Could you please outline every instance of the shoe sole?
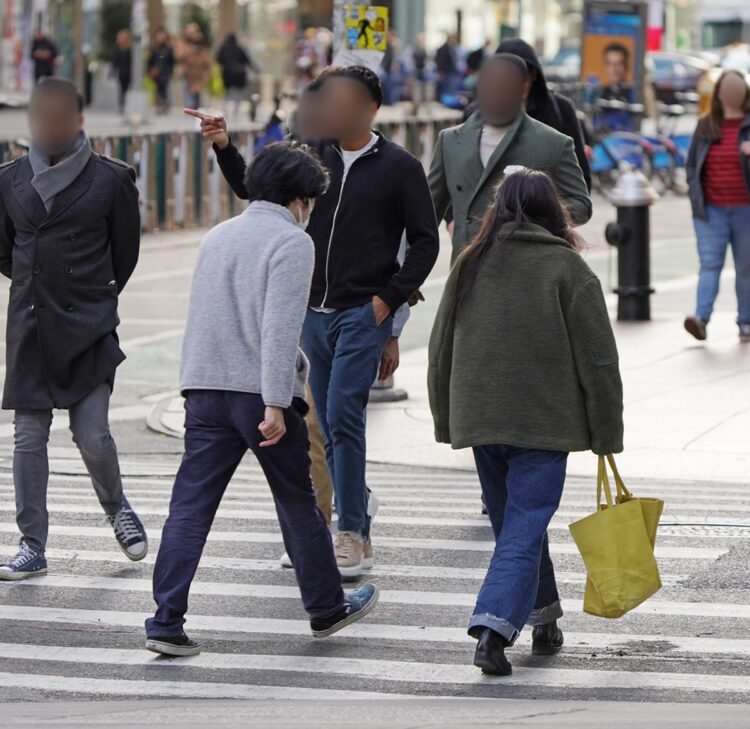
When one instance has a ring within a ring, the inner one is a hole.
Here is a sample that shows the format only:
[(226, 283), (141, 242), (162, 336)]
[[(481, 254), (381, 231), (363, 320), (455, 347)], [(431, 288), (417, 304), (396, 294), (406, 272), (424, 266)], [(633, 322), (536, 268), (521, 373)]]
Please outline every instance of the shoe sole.
[(562, 650), (563, 645), (557, 646), (546, 644), (532, 644), (532, 655), (539, 656), (549, 656), (554, 655), (558, 653)]
[(486, 662), (480, 659), (474, 659), (474, 665), (482, 670), (484, 674), (500, 676), (507, 676), (512, 674), (512, 667), (505, 669), (498, 669), (494, 663)]
[(178, 657), (185, 656), (193, 656), (198, 654), (202, 651), (200, 646), (187, 647), (183, 646), (176, 646), (160, 641), (153, 639), (147, 639), (145, 643), (145, 648), (150, 651), (158, 654)]
[(332, 635), (351, 624), (355, 623), (368, 615), (376, 605), (379, 599), (380, 590), (375, 585), (373, 596), (369, 602), (359, 611), (329, 628), (324, 631), (313, 631), (313, 637), (317, 639), (325, 638)]
[(364, 570), (368, 571), (374, 568), (374, 557), (370, 557), (368, 558), (363, 558), (362, 565), (362, 570)]
[(18, 581), (31, 578), (38, 576), (42, 576), (47, 574), (47, 567), (33, 572), (14, 572), (0, 571), (0, 580), (7, 581)]
[(694, 337), (697, 341), (706, 341), (707, 337), (706, 333), (695, 321), (691, 320), (686, 320), (684, 324), (685, 330)]
[(338, 569), (342, 577), (350, 580), (360, 578), (364, 567), (364, 559), (357, 566), (349, 567), (344, 567), (338, 566)]

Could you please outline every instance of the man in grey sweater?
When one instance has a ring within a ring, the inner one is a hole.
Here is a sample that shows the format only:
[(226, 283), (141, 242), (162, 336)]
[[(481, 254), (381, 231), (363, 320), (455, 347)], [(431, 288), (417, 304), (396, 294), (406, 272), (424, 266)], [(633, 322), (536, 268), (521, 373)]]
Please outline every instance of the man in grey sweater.
[(308, 300), (314, 261), (313, 240), (304, 232), (316, 199), (327, 190), (328, 174), (313, 153), (295, 143), (285, 142), (264, 149), (247, 171), (250, 205), (242, 214), (215, 227), (204, 238), (196, 262), (183, 347), (181, 389), (186, 399), (185, 453), (174, 484), (168, 519), (165, 523), (153, 578), (156, 615), (146, 621), (147, 649), (170, 655), (195, 655), (201, 648), (183, 633), (189, 590), (209, 531), (227, 484), (248, 449), (253, 452), (266, 474), (276, 505), (285, 546), (292, 560), (314, 637), (326, 637), (367, 614), (377, 602), (378, 590), (371, 583), (345, 597), (326, 520), (317, 507), (309, 471), (308, 436), (303, 417), (307, 409), (304, 400), (308, 363), (298, 345)]

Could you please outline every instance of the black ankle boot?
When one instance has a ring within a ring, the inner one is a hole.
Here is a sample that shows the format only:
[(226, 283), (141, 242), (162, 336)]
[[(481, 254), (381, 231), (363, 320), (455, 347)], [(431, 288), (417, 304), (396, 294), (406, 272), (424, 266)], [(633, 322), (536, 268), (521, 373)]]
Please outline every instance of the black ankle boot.
[(564, 642), (563, 631), (557, 627), (557, 621), (552, 622), (534, 627), (532, 633), (532, 655), (553, 655), (560, 651)]
[(511, 675), (512, 667), (505, 655), (504, 650), (508, 643), (500, 634), (488, 628), (483, 628), (475, 634), (478, 639), (474, 660), (474, 665), (482, 669), (483, 673), (495, 675)]

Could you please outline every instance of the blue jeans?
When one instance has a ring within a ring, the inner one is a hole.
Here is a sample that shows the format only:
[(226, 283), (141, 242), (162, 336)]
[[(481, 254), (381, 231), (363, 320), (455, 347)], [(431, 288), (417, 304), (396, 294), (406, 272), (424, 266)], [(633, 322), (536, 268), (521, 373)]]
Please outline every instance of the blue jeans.
[(549, 552), (547, 528), (560, 502), (566, 473), (567, 453), (526, 449), (499, 445), (487, 445), (473, 448), (479, 477), (496, 540), (495, 550), (469, 625), (470, 635), (479, 627), (487, 627), (500, 634), (512, 645), (525, 624), (541, 625), (563, 617), (553, 567)]
[(710, 320), (719, 290), (720, 278), (726, 256), (727, 247), (731, 245), (736, 271), (735, 287), (738, 304), (738, 324), (750, 324), (750, 206), (726, 206), (706, 205), (707, 220), (695, 218), (694, 225), (700, 262), (700, 269), (697, 294), (697, 306), (696, 315), (706, 323)]
[(367, 492), (365, 476), (366, 452), (365, 426), (370, 387), (375, 380), (384, 348), (392, 333), (393, 317), (389, 316), (380, 327), (376, 326), (373, 306), (369, 301), (363, 305), (326, 314), (308, 310), (302, 333), (303, 348), (310, 361), (310, 384), (320, 426), (326, 442), (326, 456), (334, 488), (339, 531), (351, 531), (369, 540), (370, 520), (367, 514)]
[(168, 517), (163, 528), (160, 547), (153, 573), (153, 593), (157, 608), (155, 616), (146, 620), (147, 634), (151, 637), (178, 636), (185, 622), (189, 592), (208, 534), (225, 490), (237, 467), (248, 450), (254, 453), (268, 481), (274, 501), (286, 550), (292, 559), (305, 610), (312, 618), (325, 618), (341, 612), (344, 597), (327, 522), (317, 506), (310, 475), (308, 432), (303, 417), (307, 405), (297, 399), (284, 413), (287, 432), (275, 446), (259, 447), (263, 438), (257, 427), (264, 420), (265, 406), (261, 396), (238, 392), (199, 390), (187, 392), (185, 451), (173, 488)]

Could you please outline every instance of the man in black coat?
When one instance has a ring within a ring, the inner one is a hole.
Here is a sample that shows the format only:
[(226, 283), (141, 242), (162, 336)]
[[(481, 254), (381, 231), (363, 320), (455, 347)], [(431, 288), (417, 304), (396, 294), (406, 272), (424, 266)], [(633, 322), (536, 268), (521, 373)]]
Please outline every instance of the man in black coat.
[(72, 82), (50, 77), (39, 82), (30, 97), (29, 118), (32, 141), (30, 154), (0, 167), (0, 272), (12, 280), (7, 321), (6, 375), (2, 408), (15, 410), (14, 476), (18, 525), (22, 535), (18, 554), (0, 569), (0, 580), (17, 580), (47, 572), (44, 554), (48, 530), (46, 495), (48, 476), (47, 446), (54, 407), (69, 410), (70, 427), (100, 501), (122, 550), (130, 560), (142, 560), (148, 550), (146, 532), (123, 494), (116, 447), (109, 431), (108, 408), (116, 368), (125, 358), (116, 336), (118, 297), (133, 272), (139, 255), (140, 219), (133, 169), (121, 162), (95, 155), (83, 130), (82, 101)]

